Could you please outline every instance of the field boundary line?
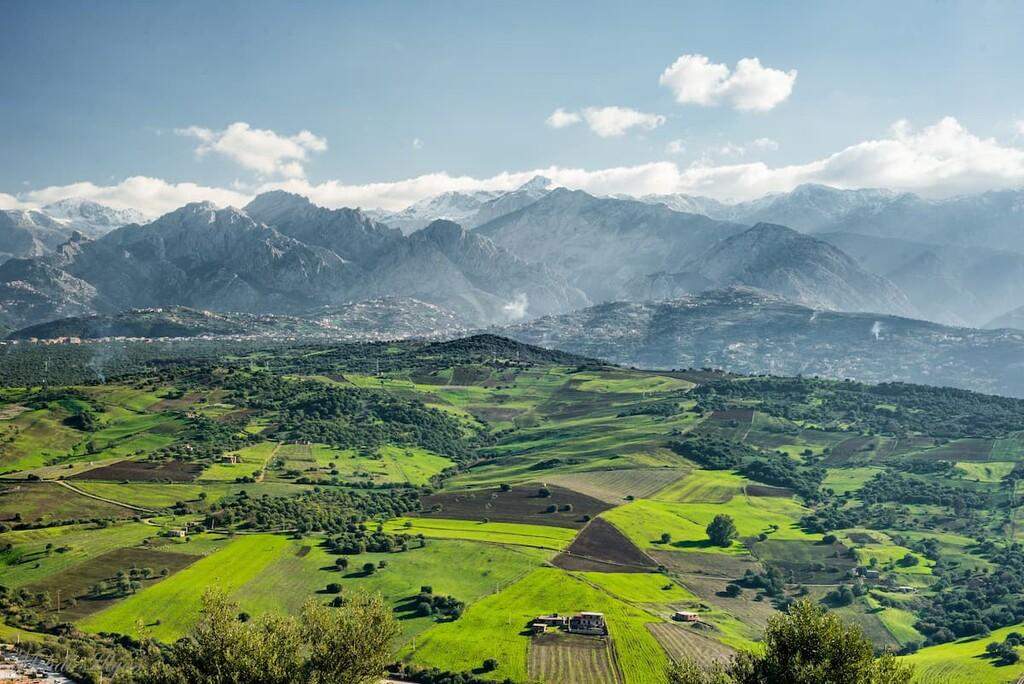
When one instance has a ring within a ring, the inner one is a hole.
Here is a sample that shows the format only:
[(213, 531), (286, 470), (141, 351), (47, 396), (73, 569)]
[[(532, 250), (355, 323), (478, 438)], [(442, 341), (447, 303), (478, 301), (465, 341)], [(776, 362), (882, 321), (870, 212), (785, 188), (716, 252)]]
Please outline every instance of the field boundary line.
[(263, 482), (265, 478), (267, 470), (272, 458), (277, 454), (281, 447), (281, 443), (277, 442), (275, 447), (271, 453), (265, 458), (257, 482)]
[(90, 498), (144, 513), (156, 514), (158, 511), (130, 504), (90, 493), (77, 488), (62, 480), (52, 480), (56, 483), (80, 495)]

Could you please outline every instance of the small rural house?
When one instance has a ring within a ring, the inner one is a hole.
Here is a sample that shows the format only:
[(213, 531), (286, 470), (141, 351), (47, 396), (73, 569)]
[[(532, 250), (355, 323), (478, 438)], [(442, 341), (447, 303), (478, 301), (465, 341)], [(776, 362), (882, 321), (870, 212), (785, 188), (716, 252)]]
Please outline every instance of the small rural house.
[(607, 635), (607, 628), (603, 613), (595, 612), (582, 612), (578, 614), (570, 617), (568, 621), (568, 629), (569, 633), (596, 635)]
[(698, 613), (689, 611), (676, 611), (673, 615), (673, 620), (677, 621), (694, 623), (700, 621), (700, 617)]

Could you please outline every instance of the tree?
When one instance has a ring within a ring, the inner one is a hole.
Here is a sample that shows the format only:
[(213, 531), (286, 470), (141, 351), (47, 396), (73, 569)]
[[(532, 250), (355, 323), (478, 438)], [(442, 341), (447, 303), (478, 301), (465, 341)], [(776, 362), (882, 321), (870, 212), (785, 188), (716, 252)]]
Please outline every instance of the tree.
[(668, 532), (662, 532), (660, 539), (661, 544), (667, 544), (671, 542), (671, 534)]
[(202, 681), (211, 684), (259, 683), (274, 684), (327, 683), (369, 684), (378, 682), (391, 658), (390, 644), (400, 631), (391, 609), (378, 595), (353, 595), (339, 608), (323, 606), (312, 600), (306, 603), (297, 616), (265, 614), (245, 622), (236, 619), (237, 607), (221, 592), (210, 591), (203, 596), (203, 616), (187, 636), (170, 647), (165, 658), (155, 657), (138, 680), (153, 684), (183, 684)]
[(715, 545), (725, 547), (730, 546), (732, 542), (736, 537), (738, 533), (734, 522), (731, 516), (724, 514), (718, 514), (706, 528), (709, 540)]
[(913, 667), (899, 661), (890, 653), (875, 658), (873, 646), (859, 627), (845, 624), (838, 616), (807, 600), (801, 600), (792, 605), (788, 614), (779, 614), (770, 618), (764, 634), (764, 649), (759, 652), (740, 651), (728, 665), (704, 668), (689, 660), (669, 669), (668, 677), (671, 684), (760, 684), (764, 682), (785, 682), (789, 684), (906, 684), (913, 677)]
[(482, 670), (485, 672), (489, 672), (493, 671), (497, 668), (499, 664), (497, 660), (492, 658), (488, 658), (483, 661), (482, 666)]
[(376, 570), (376, 566), (373, 562), (368, 562), (363, 565), (363, 570), (364, 574), (368, 575), (372, 575)]

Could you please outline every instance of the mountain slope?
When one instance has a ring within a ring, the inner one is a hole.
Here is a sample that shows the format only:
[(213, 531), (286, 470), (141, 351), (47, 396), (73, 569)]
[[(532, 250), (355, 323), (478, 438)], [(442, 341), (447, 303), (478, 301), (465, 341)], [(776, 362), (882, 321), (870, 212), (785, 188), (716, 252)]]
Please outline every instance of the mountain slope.
[(33, 210), (0, 210), (0, 263), (12, 258), (41, 256), (51, 252), (59, 245), (70, 238), (73, 231), (60, 222), (41, 212)]
[(887, 313), (910, 314), (912, 309), (905, 295), (890, 282), (861, 268), (851, 257), (828, 243), (806, 236), (784, 226), (761, 223), (742, 233), (723, 240), (688, 265), (690, 269), (720, 286), (744, 285), (772, 292), (790, 301), (815, 308), (848, 311), (870, 311)]
[(681, 265), (719, 240), (741, 232), (744, 227), (716, 221), (700, 216), (672, 211), (666, 207), (637, 201), (595, 197), (583, 192), (558, 188), (528, 206), (482, 225), (476, 231), (493, 239), (495, 243), (529, 261), (547, 263), (595, 302), (623, 296), (628, 282), (634, 278), (658, 272), (676, 272)]
[(483, 236), (466, 230), (453, 222), (439, 220), (410, 236), (380, 259), (373, 274), (361, 283), (358, 289), (360, 297), (380, 296), (385, 293), (419, 298), (437, 303), (471, 320), (515, 320), (523, 317), (564, 311), (588, 304), (585, 296), (545, 266), (527, 263)]
[(281, 315), (211, 312), (176, 306), (146, 309), (132, 309), (110, 315), (95, 315), (64, 318), (23, 328), (10, 334), (7, 339), (19, 340), (76, 337), (86, 340), (116, 337), (141, 338), (169, 338), (212, 336), (307, 339), (394, 339), (458, 334), (466, 330), (465, 325), (452, 313), (430, 304), (412, 299), (391, 297), (323, 307), (307, 312), (302, 317)]
[(255, 220), (273, 227), (283, 234), (309, 245), (327, 248), (345, 260), (359, 263), (365, 266), (377, 259), (385, 250), (392, 249), (402, 238), (401, 232), (371, 219), (360, 211), (346, 208), (332, 210), (316, 206), (305, 197), (281, 191), (273, 191), (256, 196), (245, 208), (245, 212)]
[(836, 246), (854, 258), (864, 268), (888, 278), (906, 294), (916, 309), (928, 319), (949, 324), (979, 326), (1024, 302), (1024, 254), (980, 247), (945, 245), (850, 233), (826, 233), (815, 236)]
[(756, 290), (730, 289), (663, 302), (645, 303), (614, 302), (499, 329), (499, 333), (522, 341), (644, 368), (716, 367), (744, 373), (803, 374), (877, 382), (896, 380), (957, 387), (1024, 397), (1024, 331), (990, 331), (949, 327), (912, 319), (871, 314), (817, 311)]

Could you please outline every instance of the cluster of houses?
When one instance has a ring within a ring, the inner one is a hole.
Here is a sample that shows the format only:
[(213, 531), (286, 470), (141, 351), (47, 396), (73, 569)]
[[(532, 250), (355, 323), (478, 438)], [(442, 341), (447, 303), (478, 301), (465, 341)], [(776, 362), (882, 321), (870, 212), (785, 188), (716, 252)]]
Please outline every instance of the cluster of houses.
[(530, 631), (536, 635), (543, 634), (549, 629), (562, 630), (576, 634), (603, 636), (608, 634), (607, 625), (603, 613), (597, 612), (582, 612), (569, 616), (563, 616), (556, 613), (538, 616), (530, 623)]

